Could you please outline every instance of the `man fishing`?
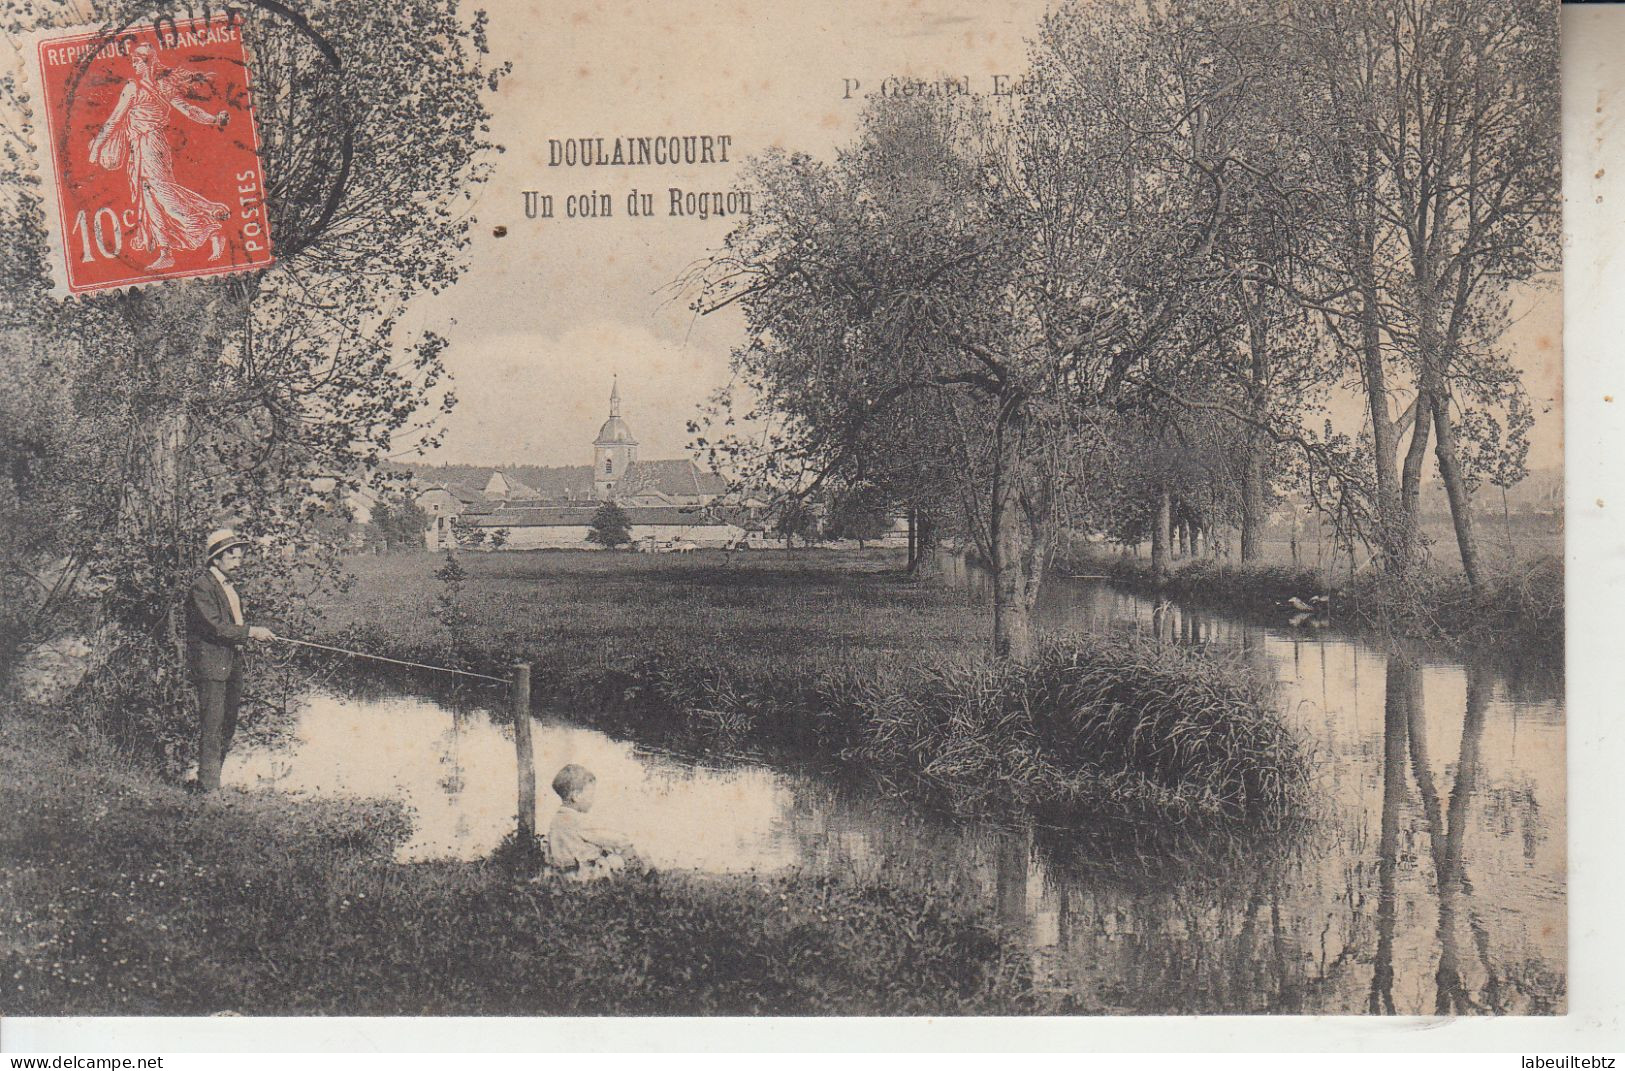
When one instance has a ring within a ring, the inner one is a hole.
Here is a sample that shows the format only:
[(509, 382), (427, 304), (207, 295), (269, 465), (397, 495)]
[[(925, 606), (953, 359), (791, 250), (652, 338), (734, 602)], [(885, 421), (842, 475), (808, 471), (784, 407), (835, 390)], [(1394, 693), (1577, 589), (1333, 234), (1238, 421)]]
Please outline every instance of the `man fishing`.
[(187, 787), (201, 794), (219, 789), (222, 764), (236, 727), (241, 696), (244, 664), (242, 645), (249, 640), (270, 641), (277, 638), (269, 628), (246, 625), (240, 597), (228, 578), (241, 564), (246, 540), (227, 527), (209, 534), (206, 549), (206, 570), (192, 583), (186, 607), (188, 662), (199, 698), (198, 778)]

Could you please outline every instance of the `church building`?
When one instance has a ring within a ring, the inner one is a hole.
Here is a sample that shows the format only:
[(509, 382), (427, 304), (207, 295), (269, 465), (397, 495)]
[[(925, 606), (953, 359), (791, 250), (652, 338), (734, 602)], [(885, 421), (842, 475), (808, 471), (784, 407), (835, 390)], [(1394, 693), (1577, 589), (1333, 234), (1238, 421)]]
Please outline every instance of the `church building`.
[(617, 380), (612, 382), (608, 416), (594, 442), (593, 493), (600, 500), (611, 499), (623, 507), (676, 505), (681, 506), (706, 506), (725, 490), (725, 480), (713, 473), (703, 472), (689, 459), (638, 460), (638, 443), (621, 415)]

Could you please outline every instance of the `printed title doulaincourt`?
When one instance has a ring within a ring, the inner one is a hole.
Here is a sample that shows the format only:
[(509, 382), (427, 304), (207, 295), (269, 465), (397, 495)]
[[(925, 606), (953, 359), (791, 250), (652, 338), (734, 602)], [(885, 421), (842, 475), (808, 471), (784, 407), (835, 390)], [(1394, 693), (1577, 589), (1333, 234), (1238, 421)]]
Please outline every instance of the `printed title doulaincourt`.
[(549, 166), (624, 166), (729, 163), (728, 153), (733, 135), (667, 135), (669, 136), (599, 137), (548, 139)]

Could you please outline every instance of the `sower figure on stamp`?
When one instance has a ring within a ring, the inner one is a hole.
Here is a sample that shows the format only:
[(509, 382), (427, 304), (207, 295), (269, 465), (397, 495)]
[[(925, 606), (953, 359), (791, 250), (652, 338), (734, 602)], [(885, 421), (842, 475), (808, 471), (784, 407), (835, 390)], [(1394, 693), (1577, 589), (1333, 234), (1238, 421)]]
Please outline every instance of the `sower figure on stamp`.
[(246, 625), (240, 597), (227, 577), (242, 563), (245, 540), (229, 529), (220, 529), (208, 536), (206, 569), (192, 584), (187, 603), (187, 641), (190, 669), (198, 694), (199, 716), (198, 773), (194, 791), (207, 792), (219, 788), (222, 764), (237, 724), (244, 669), (241, 647), (249, 640), (270, 641), (276, 637), (269, 628)]
[(205, 126), (224, 128), (230, 117), (225, 109), (211, 114), (186, 99), (180, 72), (159, 73), (156, 53), (150, 44), (137, 44), (130, 57), (135, 77), (126, 83), (112, 113), (89, 145), (91, 161), (105, 170), (126, 170), (137, 223), (131, 243), (133, 249), (155, 251), (158, 256), (148, 267), (149, 271), (173, 267), (173, 250), (193, 250), (210, 243), (209, 262), (219, 261), (225, 250), (221, 230), (231, 210), (178, 182), (174, 173), (173, 156), (166, 134), (172, 109)]

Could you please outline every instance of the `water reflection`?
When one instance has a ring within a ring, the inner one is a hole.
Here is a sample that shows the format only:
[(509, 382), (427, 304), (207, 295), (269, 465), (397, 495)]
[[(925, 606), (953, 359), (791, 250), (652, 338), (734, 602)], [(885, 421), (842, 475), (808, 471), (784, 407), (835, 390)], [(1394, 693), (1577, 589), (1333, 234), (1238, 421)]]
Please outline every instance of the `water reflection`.
[[(1414, 650), (1392, 650), (1356, 635), (1239, 619), (1083, 582), (1046, 588), (1039, 617), (1052, 630), (1137, 633), (1234, 656), (1276, 683), (1283, 711), (1313, 749), (1316, 810), (1298, 836), (1285, 844), (1184, 843), (1168, 835), (1130, 844), (1089, 829), (1026, 828), (942, 816), (818, 769), (786, 770), (747, 761), (703, 764), (544, 716), (533, 729), (541, 784), (565, 761), (583, 762), (599, 774), (601, 820), (624, 828), (658, 866), (714, 872), (801, 870), (912, 886), (994, 916), (1024, 937), (1038, 983), (1100, 1011), (1432, 1014), (1562, 1012), (1565, 999), (1563, 723), (1560, 684), (1531, 675), (1512, 681), (1490, 663), (1452, 661)], [(307, 791), (398, 796), (416, 810), (416, 831), (402, 859), (478, 858), (513, 827), (512, 734), (481, 710), (398, 696), (315, 697), (286, 747), (235, 755), (227, 778)], [(543, 788), (543, 823), (554, 801)]]

